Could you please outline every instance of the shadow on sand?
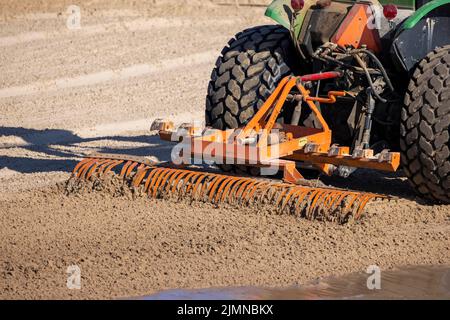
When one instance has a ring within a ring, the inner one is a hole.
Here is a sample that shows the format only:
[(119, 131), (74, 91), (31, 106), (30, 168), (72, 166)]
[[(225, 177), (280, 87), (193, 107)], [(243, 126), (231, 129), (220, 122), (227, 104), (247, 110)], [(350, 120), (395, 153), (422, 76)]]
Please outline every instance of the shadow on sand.
[[(162, 141), (156, 136), (145, 135), (133, 136), (106, 136), (90, 138), (82, 138), (68, 130), (54, 129), (39, 130), (13, 127), (0, 127), (0, 137), (5, 136), (12, 136), (21, 138), (24, 142), (23, 144), (0, 145), (0, 149), (20, 148), (30, 152), (31, 156), (16, 156), (0, 155), (0, 169), (6, 167), (12, 170), (23, 173), (47, 172), (56, 171), (65, 171), (70, 172), (79, 160), (87, 153), (92, 152), (96, 152), (118, 154), (127, 154), (135, 156), (154, 156), (162, 160), (168, 160), (170, 157), (171, 145)], [(110, 146), (113, 141), (118, 142), (139, 143), (144, 146), (126, 148), (115, 147)], [(111, 142), (102, 144), (102, 140)], [(40, 158), (34, 158), (38, 153)], [(90, 143), (96, 146), (90, 146), (89, 143)]]
[[(169, 161), (172, 144), (160, 140), (158, 136), (143, 135), (133, 136), (106, 136), (90, 138), (82, 138), (68, 130), (54, 129), (39, 130), (16, 127), (0, 127), (0, 136), (13, 136), (21, 138), (25, 143), (21, 148), (40, 155), (40, 159), (26, 156), (0, 156), (0, 169), (4, 167), (23, 173), (62, 171), (70, 172), (76, 164), (85, 154), (93, 151), (102, 153), (125, 154), (135, 156), (153, 156), (163, 161)], [(357, 171), (348, 178), (320, 176), (319, 179), (326, 184), (341, 188), (385, 194), (414, 200), (414, 193), (407, 180), (402, 177), (402, 172), (392, 173), (379, 172), (361, 169)], [(138, 143), (141, 145), (127, 148), (113, 147), (114, 142)], [(15, 148), (18, 145), (3, 145), (0, 149)], [(110, 143), (102, 143), (103, 140)], [(45, 155), (50, 157), (45, 159)]]

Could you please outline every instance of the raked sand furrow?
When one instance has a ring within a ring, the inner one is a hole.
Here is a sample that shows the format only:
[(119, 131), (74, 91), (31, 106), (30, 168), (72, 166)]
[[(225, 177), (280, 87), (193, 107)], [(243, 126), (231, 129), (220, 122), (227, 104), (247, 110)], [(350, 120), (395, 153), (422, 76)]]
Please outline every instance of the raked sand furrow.
[(210, 63), (216, 58), (217, 53), (212, 50), (208, 50), (196, 54), (165, 60), (155, 63), (132, 65), (124, 68), (112, 70), (103, 70), (93, 73), (67, 78), (62, 78), (46, 81), (36, 82), (28, 85), (11, 87), (0, 89), (0, 98), (6, 98), (46, 93), (63, 89), (87, 86), (91, 86), (111, 81), (117, 81), (126, 80), (133, 77), (146, 76), (158, 73), (170, 71), (181, 67), (194, 66), (199, 64)]
[(65, 26), (63, 21), (61, 21), (61, 29), (53, 31), (35, 31), (17, 34), (18, 35), (0, 37), (0, 48), (41, 40), (55, 41), (59, 38), (72, 37), (83, 37), (106, 33), (128, 32), (147, 31), (154, 31), (159, 29), (188, 28), (208, 28), (226, 25), (231, 25), (237, 22), (232, 19), (223, 19), (219, 20), (211, 19), (204, 19), (193, 21), (187, 18), (174, 17), (176, 18), (155, 18), (143, 19), (143, 18), (127, 21), (123, 21), (104, 24), (80, 25), (80, 29), (70, 29)]

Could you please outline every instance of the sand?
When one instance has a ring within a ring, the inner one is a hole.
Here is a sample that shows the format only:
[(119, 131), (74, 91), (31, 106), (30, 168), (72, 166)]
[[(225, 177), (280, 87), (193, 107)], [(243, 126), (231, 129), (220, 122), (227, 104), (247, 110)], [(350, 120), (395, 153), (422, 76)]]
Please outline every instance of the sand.
[[(271, 22), (263, 16), (264, 8), (245, 6), (238, 8), (193, 1), (183, 6), (165, 5), (159, 0), (152, 6), (130, 1), (79, 1), (82, 17), (80, 30), (67, 30), (67, 1), (2, 1), (0, 21), (0, 180), (0, 298), (50, 299), (135, 297), (175, 288), (201, 288), (231, 286), (259, 286), (282, 287), (305, 283), (317, 278), (363, 271), (370, 265), (378, 265), (385, 270), (417, 265), (450, 265), (450, 210), (448, 206), (426, 205), (416, 198), (402, 174), (386, 175), (361, 171), (348, 180), (324, 179), (325, 183), (367, 191), (389, 193), (396, 196), (395, 200), (370, 203), (362, 221), (341, 225), (258, 211), (252, 208), (223, 206), (132, 197), (127, 193), (85, 191), (67, 195), (61, 185), (69, 178), (71, 169), (84, 153), (93, 151), (118, 152), (167, 160), (172, 148), (147, 132), (152, 119), (166, 117), (181, 122), (202, 118), (207, 84), (213, 64), (222, 47), (233, 34), (247, 27)], [(81, 290), (68, 290), (66, 268), (76, 264), (81, 270)]]

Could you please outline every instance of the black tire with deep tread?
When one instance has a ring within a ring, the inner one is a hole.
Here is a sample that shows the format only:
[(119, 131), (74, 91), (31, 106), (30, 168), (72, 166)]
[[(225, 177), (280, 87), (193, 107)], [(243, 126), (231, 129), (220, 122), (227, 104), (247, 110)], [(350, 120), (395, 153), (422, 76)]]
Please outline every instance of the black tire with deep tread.
[(402, 154), (402, 164), (405, 173), (418, 193), (423, 197), (430, 200), (450, 204), (450, 45), (431, 51), (418, 65), (413, 74), (405, 96), (405, 105), (402, 111), (400, 129), (401, 139), (400, 143)]
[(207, 125), (219, 129), (236, 128), (248, 122), (274, 89), (280, 80), (287, 75), (291, 74), (295, 64), (291, 60), (295, 60), (296, 56), (288, 30), (278, 25), (267, 25), (250, 28), (239, 33), (229, 41), (227, 46), (222, 50), (221, 55), (218, 59), (212, 73), (208, 88), (205, 117)]

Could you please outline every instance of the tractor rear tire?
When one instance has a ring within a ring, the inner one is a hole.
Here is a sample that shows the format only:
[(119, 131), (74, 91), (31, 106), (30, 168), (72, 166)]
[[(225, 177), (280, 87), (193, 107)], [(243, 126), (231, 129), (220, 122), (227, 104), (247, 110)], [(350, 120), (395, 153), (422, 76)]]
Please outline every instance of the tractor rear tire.
[(212, 72), (206, 99), (206, 109), (205, 116), (206, 124), (220, 130), (239, 127), (247, 123), (270, 95), (282, 78), (293, 73), (293, 64), (291, 60), (296, 57), (295, 50), (291, 40), (289, 31), (280, 25), (265, 25), (251, 28), (239, 33), (229, 41), (227, 46), (223, 49)]
[(415, 189), (421, 197), (437, 202), (449, 204), (450, 200), (450, 45), (431, 51), (418, 65), (413, 74), (408, 87), (401, 116), (400, 132), (401, 136), (400, 144), (402, 153), (402, 163), (404, 171)]
[[(263, 25), (244, 30), (231, 39), (222, 51), (212, 72), (207, 92), (205, 117), (206, 125), (221, 130), (241, 127), (249, 121), (263, 104), (283, 78), (294, 73), (294, 69), (299, 69), (296, 61), (297, 55), (288, 30), (279, 25)], [(246, 172), (256, 176), (259, 170), (255, 168), (247, 168), (243, 166), (220, 165), (223, 171), (233, 170)], [(282, 122), (283, 118), (278, 120)]]

